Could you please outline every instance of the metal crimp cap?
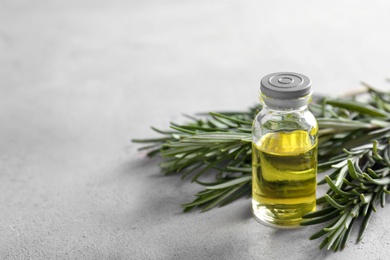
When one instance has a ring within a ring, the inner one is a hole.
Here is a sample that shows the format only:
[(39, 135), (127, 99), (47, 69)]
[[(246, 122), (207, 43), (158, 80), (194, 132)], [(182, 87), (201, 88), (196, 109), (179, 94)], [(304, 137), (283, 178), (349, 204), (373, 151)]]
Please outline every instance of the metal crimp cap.
[(261, 92), (267, 97), (273, 99), (289, 100), (294, 99), (298, 99), (306, 96), (311, 94), (312, 90), (311, 85), (311, 80), (304, 75), (298, 73), (288, 72), (279, 72), (270, 74), (262, 78), (261, 82), (260, 87)]

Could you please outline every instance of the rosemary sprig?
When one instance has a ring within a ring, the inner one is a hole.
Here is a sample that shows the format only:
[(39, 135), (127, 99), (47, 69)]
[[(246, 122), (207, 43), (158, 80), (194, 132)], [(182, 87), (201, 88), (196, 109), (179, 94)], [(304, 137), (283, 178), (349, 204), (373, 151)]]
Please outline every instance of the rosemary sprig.
[(375, 140), (370, 148), (368, 145), (353, 148), (351, 151), (345, 151), (345, 157), (338, 163), (333, 165), (333, 171), (329, 176), (325, 176), (325, 180), (330, 188), (324, 196), (318, 199), (318, 204), (323, 204), (322, 209), (316, 212), (308, 214), (304, 217), (307, 221), (303, 222), (302, 225), (311, 225), (331, 221), (331, 224), (311, 236), (310, 239), (316, 239), (320, 237), (325, 236), (319, 248), (325, 247), (335, 251), (343, 249), (348, 241), (348, 239), (356, 219), (361, 216), (363, 220), (358, 237), (358, 242), (362, 239), (373, 212), (377, 212), (377, 205), (380, 204), (383, 208), (386, 202), (385, 197), (389, 193), (388, 186), (390, 182), (389, 170), (390, 164), (389, 158), (390, 154), (389, 137), (387, 132), (379, 141)]
[[(310, 107), (319, 124), (319, 171), (328, 173), (318, 184), (327, 184), (329, 189), (324, 196), (318, 199), (318, 205), (322, 205), (321, 209), (306, 216), (303, 225), (314, 225), (331, 222), (310, 238), (314, 239), (325, 236), (320, 247), (336, 251), (344, 248), (357, 218), (362, 218), (358, 242), (362, 239), (373, 212), (376, 212), (378, 203), (383, 207), (386, 202), (385, 198), (389, 191), (390, 177), (389, 173), (390, 161), (390, 93), (379, 91), (364, 83), (367, 88), (366, 92), (353, 95), (349, 97), (332, 99), (328, 98), (316, 98)], [(199, 206), (204, 211), (217, 206), (223, 206), (243, 196), (249, 196), (251, 192), (251, 125), (254, 117), (262, 107), (254, 107), (243, 112), (215, 113), (203, 114), (197, 117), (187, 116), (191, 121), (186, 124), (171, 124), (172, 131), (162, 131), (155, 128), (151, 128), (163, 136), (152, 139), (138, 139), (132, 141), (146, 144), (139, 149), (148, 149), (148, 156), (162, 155), (164, 161), (159, 165), (165, 174), (180, 173), (183, 179), (191, 175), (191, 180), (205, 187), (205, 189), (196, 194), (196, 199), (192, 202), (182, 205), (185, 212)], [(206, 174), (215, 177), (215, 182), (207, 183), (199, 179)], [(356, 100), (366, 94), (366, 103)]]
[[(199, 117), (187, 117), (191, 119), (190, 123), (183, 125), (171, 124), (171, 128), (175, 131), (163, 131), (153, 128), (156, 131), (164, 135), (164, 138), (136, 140), (132, 140), (135, 142), (150, 144), (139, 149), (150, 149), (147, 156), (153, 156), (159, 153), (165, 160), (159, 166), (165, 174), (170, 174), (180, 172), (183, 179), (190, 176), (192, 181), (197, 183), (206, 187), (206, 189), (196, 194), (197, 198), (192, 203), (183, 204), (185, 212), (195, 207), (201, 207), (204, 212), (216, 206), (223, 206), (244, 195), (250, 195), (251, 191), (251, 127), (253, 118), (261, 107), (253, 107), (246, 112), (224, 113), (214, 113), (204, 114)], [(199, 180), (199, 178), (206, 173), (215, 175), (215, 182), (211, 183), (206, 183)]]

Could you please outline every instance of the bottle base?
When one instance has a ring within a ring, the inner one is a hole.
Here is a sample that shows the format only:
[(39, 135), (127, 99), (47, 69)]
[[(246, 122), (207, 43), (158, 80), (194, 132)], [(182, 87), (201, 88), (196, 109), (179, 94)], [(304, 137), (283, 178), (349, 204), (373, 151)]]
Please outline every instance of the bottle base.
[(306, 214), (315, 210), (315, 205), (310, 204), (310, 205), (305, 204), (303, 205), (262, 205), (256, 201), (252, 199), (252, 212), (255, 219), (260, 223), (266, 226), (281, 229), (292, 229), (301, 227), (300, 224), (302, 221), (302, 216)]

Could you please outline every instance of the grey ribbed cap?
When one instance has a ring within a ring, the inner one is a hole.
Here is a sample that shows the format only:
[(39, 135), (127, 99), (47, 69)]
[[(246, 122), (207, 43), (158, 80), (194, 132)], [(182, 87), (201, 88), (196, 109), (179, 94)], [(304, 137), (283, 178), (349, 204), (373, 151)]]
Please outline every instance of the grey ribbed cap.
[(269, 98), (275, 99), (288, 100), (301, 98), (306, 96), (311, 93), (311, 80), (304, 75), (298, 73), (288, 72), (279, 72), (270, 74), (262, 78), (261, 83), (260, 89), (263, 94)]

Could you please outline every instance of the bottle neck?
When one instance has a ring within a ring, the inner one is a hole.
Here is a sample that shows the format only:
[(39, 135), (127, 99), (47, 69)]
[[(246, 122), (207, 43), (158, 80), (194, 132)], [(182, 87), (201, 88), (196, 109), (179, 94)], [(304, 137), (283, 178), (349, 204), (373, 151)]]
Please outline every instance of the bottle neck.
[(311, 93), (301, 98), (295, 99), (275, 99), (265, 96), (262, 92), (260, 95), (260, 99), (265, 106), (272, 110), (284, 111), (303, 110), (307, 109), (307, 107), (310, 102), (312, 98)]

